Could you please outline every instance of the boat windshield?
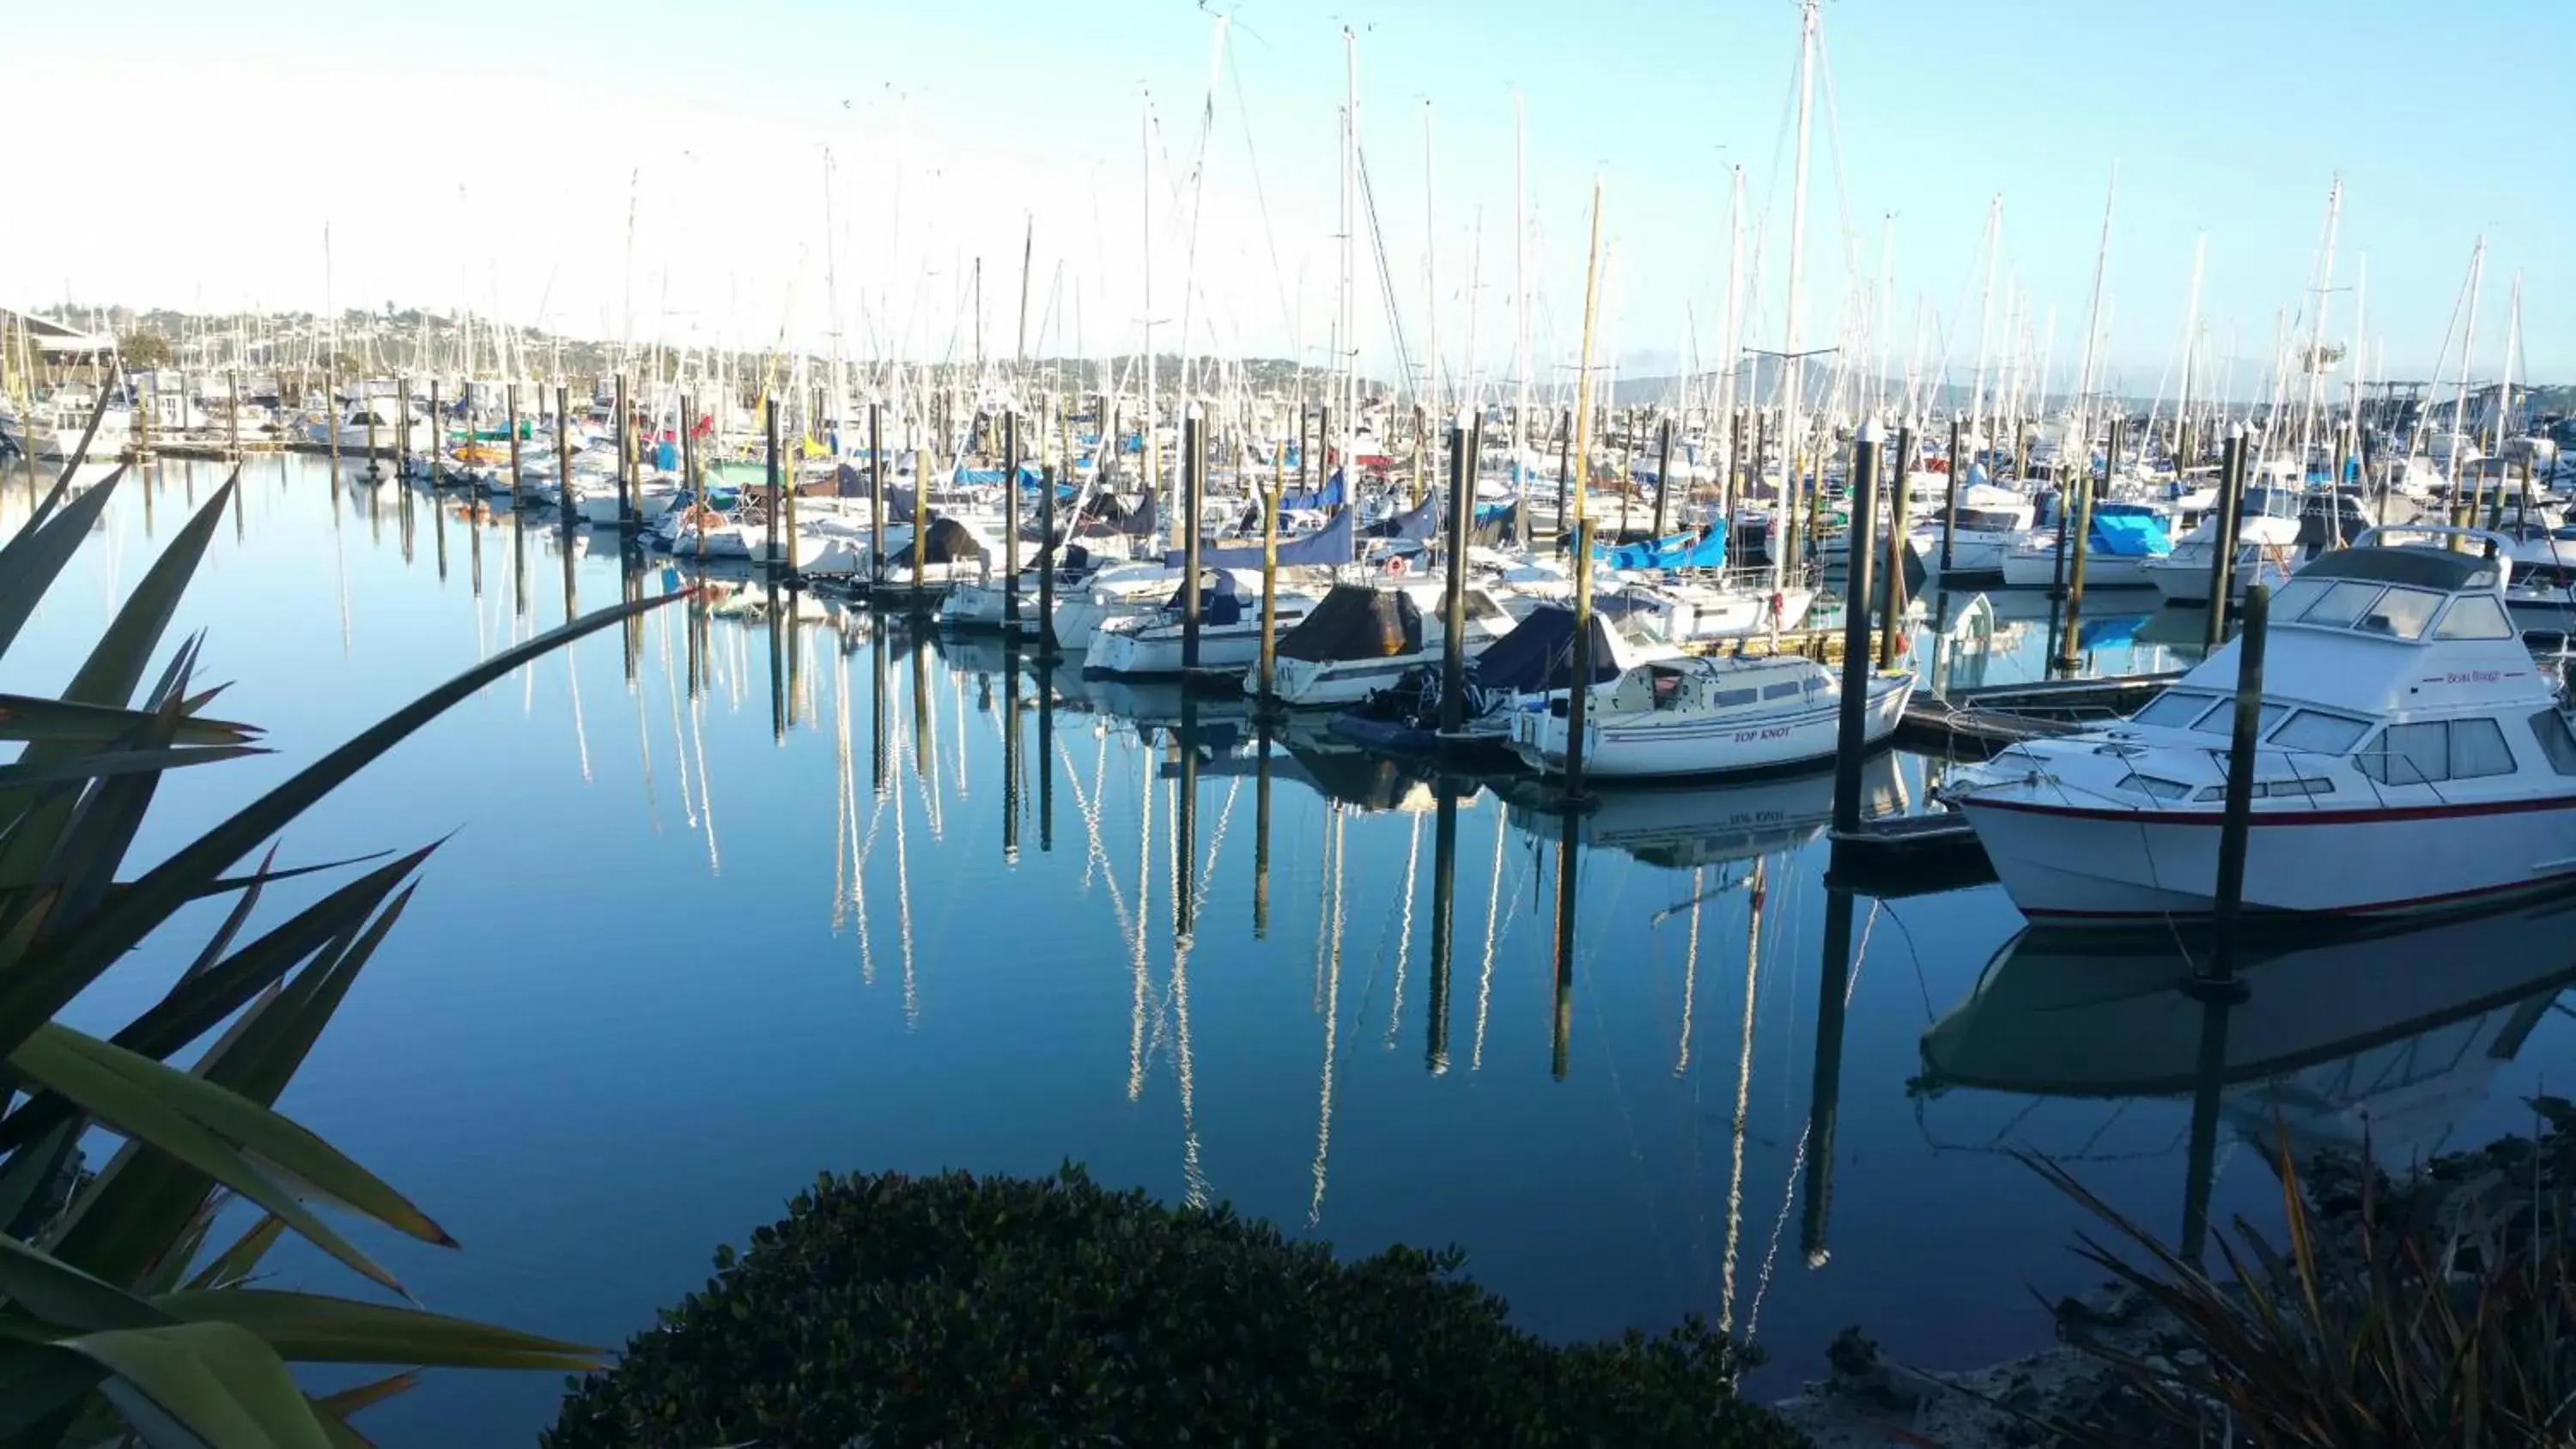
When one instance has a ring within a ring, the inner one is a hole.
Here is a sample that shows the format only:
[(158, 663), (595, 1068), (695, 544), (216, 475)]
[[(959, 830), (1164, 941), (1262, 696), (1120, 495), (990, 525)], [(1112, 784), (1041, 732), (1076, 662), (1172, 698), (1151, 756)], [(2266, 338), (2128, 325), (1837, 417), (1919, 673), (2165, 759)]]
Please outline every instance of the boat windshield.
[(2441, 592), (2362, 579), (2292, 579), (2272, 599), (2270, 618), (2274, 624), (2296, 623), (2314, 627), (2341, 629), (2411, 640), (2422, 638), (2446, 598)]

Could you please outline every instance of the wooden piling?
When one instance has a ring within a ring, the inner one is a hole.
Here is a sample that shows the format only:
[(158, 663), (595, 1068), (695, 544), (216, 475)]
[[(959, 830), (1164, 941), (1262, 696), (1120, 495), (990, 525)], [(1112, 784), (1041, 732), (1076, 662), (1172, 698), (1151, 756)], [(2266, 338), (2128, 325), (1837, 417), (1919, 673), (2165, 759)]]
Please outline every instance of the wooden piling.
[(1874, 419), (1864, 423), (1855, 438), (1850, 476), (1851, 486), (1844, 620), (1844, 633), (1832, 830), (1839, 836), (1856, 830), (1859, 823), (1871, 663), (1869, 646), (1876, 498), (1881, 451), (1880, 426)]
[(1020, 716), (1018, 636), (1007, 629), (1002, 637), (1003, 717), (1002, 857), (1006, 865), (1015, 865), (1018, 859), (1021, 806), (1020, 782), (1023, 766), (1022, 726)]
[(1946, 480), (1943, 513), (1943, 536), (1940, 557), (1940, 568), (1945, 580), (1952, 573), (1960, 491), (1970, 462), (1965, 456), (1963, 414), (1954, 412), (1949, 430), (1948, 476)]
[(1553, 952), (1554, 984), (1551, 1029), (1551, 1078), (1562, 1083), (1570, 1073), (1570, 1034), (1574, 972), (1575, 916), (1579, 886), (1577, 861), (1580, 842), (1580, 815), (1569, 807), (1561, 817), (1558, 850)]
[[(1034, 631), (1037, 655), (1042, 661), (1054, 658), (1058, 651), (1053, 626), (1055, 607), (1055, 576), (1060, 560), (1060, 548), (1056, 527), (1057, 465), (1050, 463), (1041, 468), (1040, 528), (1044, 538), (1039, 559), (1039, 592), (1037, 625)], [(1065, 466), (1070, 469), (1071, 461), (1068, 455)]]
[[(243, 456), (239, 427), (240, 406), (239, 375), (237, 370), (227, 373), (227, 386), (229, 410), (228, 425), (228, 460), (238, 465)], [(28, 451), (33, 452), (32, 439)]]
[(1664, 536), (1668, 515), (1668, 502), (1671, 486), (1672, 419), (1668, 416), (1660, 419), (1658, 449), (1657, 478), (1657, 492), (1652, 513), (1651, 534), (1658, 539)]
[(1839, 1107), (1840, 1067), (1843, 1054), (1852, 964), (1854, 897), (1850, 891), (1828, 888), (1820, 965), (1815, 1042), (1804, 1164), (1801, 1252), (1810, 1270), (1829, 1263), (1828, 1230)]
[(1470, 488), (1464, 414), (1450, 429), (1445, 528), (1445, 586), (1440, 708), (1438, 726), (1443, 735), (1452, 735), (1462, 727), (1465, 653), (1465, 611), (1464, 598), (1468, 503)]
[[(1254, 706), (1255, 714), (1266, 721), (1275, 717), (1279, 707), (1275, 698), (1277, 555), (1279, 511), (1283, 503), (1280, 472), (1274, 470), (1272, 489), (1263, 510), (1262, 533), (1263, 550), (1261, 616), (1258, 669)], [(1266, 786), (1267, 747), (1265, 733), (1264, 765)], [(1301, 479), (1304, 471), (1304, 455), (1301, 447)]]
[(1020, 583), (1020, 529), (1019, 486), (1020, 450), (1018, 409), (1014, 406), (1005, 410), (1003, 424), (1004, 554), (1004, 628), (1006, 640), (1016, 640), (1021, 620)]
[(2252, 795), (2260, 732), (2270, 587), (2257, 582), (2248, 587), (2242, 628), (2237, 639), (2239, 658), (2215, 887), (2213, 952), (2206, 971), (2195, 971), (2186, 985), (2203, 995), (2229, 996), (2243, 991), (2236, 973)]
[[(2079, 484), (2075, 508), (2062, 527), (2072, 538), (2065, 617), (2056, 664), (2060, 673), (2072, 674), (2079, 668), (2081, 615), (2095, 486), (2087, 469)], [(2108, 446), (2103, 486), (2114, 476), (2122, 439), (2122, 420), (2115, 418), (2109, 423)]]
[[(618, 511), (621, 527), (631, 529), (640, 521), (640, 501), (634, 495), (633, 422), (629, 403), (627, 375), (621, 371), (614, 376), (614, 401), (616, 414)], [(772, 432), (774, 454), (774, 425)]]
[(779, 564), (780, 520), (782, 500), (777, 403), (775, 397), (764, 398), (765, 454), (766, 480), (768, 492), (767, 505), (764, 509), (765, 546), (763, 562), (774, 569)]
[(559, 525), (564, 534), (568, 536), (578, 516), (573, 474), (567, 388), (559, 383), (554, 390), (559, 496)]
[[(1038, 779), (1037, 784), (1040, 849), (1042, 853), (1052, 853), (1054, 732), (1055, 692), (1053, 686), (1053, 662), (1051, 654), (1043, 653), (1037, 658), (1038, 718)], [(1041, 636), (1052, 644), (1052, 634), (1049, 628)]]
[[(519, 431), (518, 385), (514, 382), (506, 385), (507, 424), (509, 435), (509, 462), (514, 519), (522, 505), (523, 466), (522, 447)], [(372, 456), (373, 442), (371, 435), (370, 450)], [(372, 433), (372, 407), (370, 413)]]
[(1256, 809), (1252, 911), (1254, 940), (1266, 939), (1269, 910), (1270, 865), (1273, 811), (1272, 806), (1273, 759), (1271, 715), (1257, 712), (1258, 733), (1255, 763), (1256, 782)]
[(1908, 602), (1904, 565), (1908, 544), (1910, 492), (1909, 480), (1916, 444), (1911, 422), (1899, 424), (1895, 450), (1890, 518), (1884, 560), (1886, 574), (1880, 589), (1884, 602), (1876, 664), (1880, 670), (1892, 669), (1905, 635), (1903, 624)]
[(870, 474), (869, 592), (872, 597), (882, 583), (886, 518), (885, 491), (891, 476), (882, 441), (882, 401), (870, 401), (868, 412)]
[(2213, 553), (2210, 570), (2204, 649), (2215, 651), (2226, 639), (2226, 618), (2233, 587), (2233, 572), (2238, 541), (2239, 521), (2250, 443), (2242, 423), (2230, 427), (2223, 447), (2220, 488), (2216, 504), (2218, 515), (2213, 531)]
[(790, 592), (802, 589), (803, 579), (797, 565), (797, 553), (799, 536), (796, 467), (795, 458), (801, 450), (801, 428), (798, 446), (780, 459), (773, 482), (776, 489), (773, 498), (774, 509), (782, 521), (774, 525), (773, 567), (779, 569)]
[[(434, 377), (430, 384), (429, 408), (431, 433), (427, 464), (428, 480), (433, 490), (443, 484), (445, 426), (441, 398), (441, 383)], [(334, 430), (333, 472), (336, 484), (338, 462), (336, 443), (337, 418), (333, 424)]]
[(1426, 1068), (1434, 1075), (1445, 1075), (1449, 1064), (1449, 985), (1453, 953), (1458, 821), (1458, 800), (1445, 779), (1436, 781), (1435, 848), (1427, 1017)]
[(933, 460), (929, 450), (916, 450), (916, 483), (913, 500), (913, 528), (910, 549), (911, 560), (910, 607), (917, 612), (926, 608), (925, 578), (926, 574), (927, 496)]
[(1181, 590), (1182, 608), (1182, 671), (1186, 679), (1199, 669), (1201, 649), (1202, 607), (1200, 574), (1202, 549), (1202, 498), (1205, 487), (1206, 453), (1205, 427), (1199, 405), (1193, 400), (1184, 412), (1182, 499), (1183, 577)]
[[(1562, 538), (1572, 525), (1566, 512), (1570, 476), (1570, 455), (1573, 445), (1574, 421), (1573, 410), (1568, 409), (1561, 415), (1559, 467), (1557, 471), (1556, 502), (1559, 534)], [(1588, 389), (1584, 395), (1588, 404)]]

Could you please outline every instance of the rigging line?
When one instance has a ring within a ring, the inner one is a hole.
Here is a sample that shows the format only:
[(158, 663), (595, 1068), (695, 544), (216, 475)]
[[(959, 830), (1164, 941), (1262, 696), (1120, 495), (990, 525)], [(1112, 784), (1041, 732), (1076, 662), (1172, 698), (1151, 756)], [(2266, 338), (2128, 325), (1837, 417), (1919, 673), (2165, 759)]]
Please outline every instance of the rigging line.
[(1278, 253), (1275, 225), (1270, 215), (1253, 136), (1248, 103), (1239, 73), (1235, 50), (1229, 49), (1225, 57), (1229, 78), (1233, 80), (1240, 124), (1265, 242), (1272, 268), (1283, 324), (1293, 335), (1296, 327), (1285, 284), (1284, 267)]
[(1471, 1071), (1480, 1071), (1487, 1023), (1497, 936), (1499, 904), (1502, 895), (1508, 818), (1498, 799), (1496, 811), (1495, 854), (1489, 874), (1489, 903), (1481, 966), (1471, 1064)]
[(1398, 385), (1406, 398), (1411, 399), (1415, 394), (1411, 360), (1384, 242), (1383, 231), (1378, 219), (1373, 187), (1363, 148), (1354, 144), (1353, 149), (1359, 185), (1370, 236), (1372, 254), (1376, 260), (1379, 286), (1396, 355)]

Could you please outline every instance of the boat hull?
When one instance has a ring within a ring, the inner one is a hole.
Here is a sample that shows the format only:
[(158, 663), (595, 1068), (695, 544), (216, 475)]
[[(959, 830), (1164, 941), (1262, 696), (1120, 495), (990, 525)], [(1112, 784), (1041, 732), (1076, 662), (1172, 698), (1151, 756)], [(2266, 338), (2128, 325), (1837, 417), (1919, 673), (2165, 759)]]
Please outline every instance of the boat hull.
[[(2250, 911), (2346, 916), (2394, 916), (2497, 903), (2576, 882), (2576, 794), (2552, 799), (2352, 810), (2256, 810), (2248, 830), (2243, 906)], [(2132, 928), (2169, 919), (2207, 917), (2214, 912), (2221, 816), (2217, 810), (2159, 811), (2098, 808), (1972, 794), (1958, 800), (2008, 893), (2026, 917), (2052, 925)]]
[[(1586, 719), (1584, 764), (1586, 774), (1610, 780), (1697, 777), (1791, 769), (1834, 758), (1839, 747), (1840, 705), (1838, 698), (1813, 708), (1750, 718), (1739, 715), (1688, 716), (1669, 713), (1636, 718), (1595, 712)], [(1568, 719), (1551, 711), (1523, 713), (1515, 722), (1513, 749), (1530, 767), (1551, 775), (1565, 774)], [(1874, 676), (1864, 717), (1864, 741), (1870, 748), (1885, 742), (1899, 723), (1914, 686), (1913, 675)]]
[[(2153, 557), (2088, 553), (2085, 562), (2084, 582), (2087, 592), (2109, 589), (2145, 589), (2158, 587), (2149, 570), (2159, 561)], [(2057, 585), (2059, 565), (2054, 548), (2034, 551), (2016, 551), (2004, 556), (2001, 573), (2005, 586), (2017, 588), (2045, 588)], [(2071, 554), (2066, 567), (2072, 572)]]
[(1183, 629), (1176, 623), (1153, 623), (1143, 627), (1105, 628), (1094, 633), (1085, 651), (1085, 674), (1133, 678), (1175, 677), (1186, 673), (1235, 676), (1257, 666), (1260, 650), (1260, 629), (1257, 617), (1247, 623), (1202, 627), (1196, 668), (1185, 671), (1183, 664)]
[[(1437, 648), (1374, 659), (1319, 661), (1282, 658), (1275, 660), (1272, 699), (1290, 708), (1339, 708), (1357, 704), (1416, 665), (1441, 659)], [(1247, 673), (1244, 683), (1247, 693), (1258, 693), (1259, 680)], [(1257, 648), (1253, 668), (1257, 670)]]

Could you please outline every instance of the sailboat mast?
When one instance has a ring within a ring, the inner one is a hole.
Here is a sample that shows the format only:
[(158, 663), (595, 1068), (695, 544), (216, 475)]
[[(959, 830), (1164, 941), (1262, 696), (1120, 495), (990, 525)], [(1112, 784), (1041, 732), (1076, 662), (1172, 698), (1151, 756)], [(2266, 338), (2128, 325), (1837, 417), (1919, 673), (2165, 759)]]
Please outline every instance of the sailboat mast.
[(2317, 294), (2305, 364), (2306, 373), (2296, 463), (2304, 478), (2315, 417), (2319, 403), (2323, 362), (2321, 355), (2332, 286), (2335, 247), (2340, 214), (2341, 186), (2339, 175), (2332, 183), (2319, 262)]
[[(2358, 459), (2362, 456), (2362, 409), (2368, 378), (2369, 347), (2366, 329), (2368, 286), (2367, 252), (2363, 251), (2357, 259), (2356, 286), (2356, 306), (2353, 349), (2355, 360), (2350, 407), (2342, 457)], [(2340, 458), (2337, 465), (2339, 474), (2343, 464)]]
[(1998, 267), (2002, 206), (2000, 193), (1990, 199), (1986, 244), (1986, 263), (1981, 293), (1978, 353), (1972, 390), (1970, 431), (1972, 436), (1981, 436), (1984, 427), (1996, 272)]
[[(1526, 418), (1530, 407), (1532, 362), (1526, 258), (1527, 220), (1525, 176), (1525, 108), (1522, 94), (1514, 91), (1515, 144), (1515, 202), (1514, 291), (1515, 299), (1517, 395), (1511, 421), (1511, 476), (1516, 498), (1515, 517), (1526, 520), (1526, 511), (1520, 500), (1526, 436)], [(1526, 528), (1516, 530), (1525, 538)]]
[[(1730, 231), (1727, 278), (1720, 345), (1723, 362), (1718, 395), (1722, 448), (1718, 464), (1721, 479), (1732, 480), (1733, 462), (1739, 442), (1736, 418), (1738, 375), (1742, 364), (1741, 347), (1742, 302), (1745, 241), (1745, 173), (1741, 163), (1732, 168), (1729, 216)], [(1733, 518), (1720, 518), (1717, 525), (1731, 550)]]
[[(2110, 237), (2116, 199), (2118, 168), (2115, 162), (2108, 190), (2088, 311), (2087, 326), (2068, 443), (2082, 447), (2089, 457), (2090, 438), (2089, 415), (2101, 324), (2101, 312)], [(2106, 459), (2105, 482), (2116, 467), (2117, 459)]]
[[(2196, 237), (2181, 346), (2182, 352), (2176, 407), (2177, 427), (2188, 427), (2191, 420), (2190, 408), (2194, 377), (2193, 364), (2196, 351), (2204, 271), (2207, 234), (2204, 228)], [(2175, 460), (2177, 471), (2189, 467), (2192, 460), (2179, 458)]]
[(1425, 232), (1424, 271), (1428, 334), (1428, 358), (1425, 370), (1425, 389), (1429, 399), (1427, 416), (1434, 419), (1448, 416), (1444, 403), (1441, 369), (1438, 293), (1436, 282), (1436, 215), (1434, 189), (1435, 179), (1431, 102), (1427, 97), (1422, 104), (1425, 191)]
[(2452, 497), (2456, 504), (2463, 460), (2459, 455), (2466, 442), (2464, 421), (2475, 335), (2476, 316), (2481, 284), (2486, 238), (2481, 232), (2475, 245), (2470, 273), (2465, 335), (2454, 412), (2451, 461)]
[[(1342, 420), (1346, 437), (1355, 440), (1358, 428), (1357, 343), (1355, 325), (1355, 290), (1357, 207), (1355, 194), (1359, 121), (1355, 32), (1345, 26), (1346, 85), (1341, 180), (1341, 269), (1339, 307), (1339, 328), (1344, 367)], [(1352, 446), (1341, 450), (1346, 468), (1354, 454)]]
[[(1784, 501), (1794, 501), (1801, 486), (1800, 413), (1802, 372), (1798, 355), (1802, 319), (1803, 258), (1811, 145), (1814, 58), (1819, 26), (1821, 0), (1802, 0), (1794, 174), (1783, 345), (1782, 436), (1788, 464)], [(1795, 544), (1784, 538), (1771, 549), (1775, 590)]]
[(1144, 314), (1143, 319), (1143, 396), (1140, 411), (1141, 459), (1144, 497), (1151, 500), (1159, 494), (1158, 439), (1155, 415), (1156, 391), (1156, 364), (1153, 335), (1154, 321), (1152, 204), (1153, 186), (1152, 145), (1152, 111), (1149, 89), (1140, 108), (1140, 149), (1143, 176), (1141, 222)]

